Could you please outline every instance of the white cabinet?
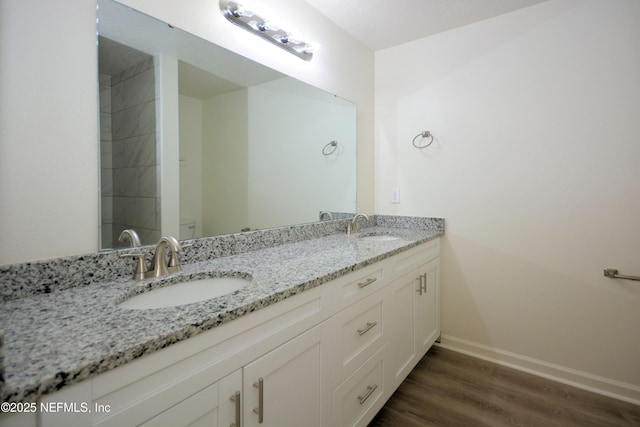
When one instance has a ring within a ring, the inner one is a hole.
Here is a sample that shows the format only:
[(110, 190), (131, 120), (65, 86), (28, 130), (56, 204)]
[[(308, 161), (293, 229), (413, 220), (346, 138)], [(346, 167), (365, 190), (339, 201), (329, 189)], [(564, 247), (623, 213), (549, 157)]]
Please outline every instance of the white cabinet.
[(12, 413), (0, 412), (0, 427), (37, 427), (37, 415), (35, 412), (31, 413)]
[(107, 372), (44, 397), (42, 401), (90, 403), (91, 408), (109, 409), (82, 414), (38, 414), (38, 426), (49, 427), (68, 425), (89, 426), (233, 426), (238, 427), (265, 426), (362, 426), (369, 422), (440, 334), (439, 309), (439, 239), (435, 239), (332, 281), (279, 302)]
[(426, 353), (440, 335), (439, 290), (439, 278), (440, 268), (439, 258), (430, 262), (418, 270), (418, 283), (420, 287), (420, 291), (416, 292), (415, 299), (415, 321), (416, 343), (418, 353), (420, 358)]
[(321, 400), (323, 341), (323, 325), (319, 325), (261, 357), (244, 368), (244, 419), (243, 426), (272, 426), (276, 427), (287, 426), (322, 426), (322, 411)]
[(393, 386), (397, 387), (413, 368), (414, 362), (417, 358), (416, 343), (416, 330), (416, 299), (418, 282), (416, 271), (407, 274), (390, 285), (390, 300), (388, 306), (387, 315), (393, 319), (390, 325), (390, 330), (393, 344), (390, 351), (391, 355), (388, 365), (388, 372), (391, 377), (390, 382)]
[(384, 371), (385, 359), (389, 344), (387, 343), (362, 365), (339, 386), (335, 388), (332, 395), (333, 413), (333, 421), (330, 426), (366, 426), (368, 423), (384, 404), (386, 400)]
[(332, 340), (331, 350), (331, 375), (326, 377), (332, 378), (331, 411), (331, 422), (326, 426), (348, 426), (365, 425), (382, 406), (386, 400), (384, 396), (385, 389), (384, 368), (385, 351), (389, 336), (385, 331), (384, 306), (386, 302), (383, 289), (373, 293), (363, 292), (361, 299), (334, 315), (328, 322)]
[(194, 427), (203, 426), (234, 426), (238, 427), (263, 426), (321, 426), (321, 396), (323, 325), (319, 325), (282, 345), (254, 361), (170, 408), (141, 425), (145, 427), (184, 426)]
[(240, 426), (240, 416), (241, 402), (242, 372), (238, 370), (217, 382), (196, 393), (188, 398), (142, 424), (140, 426), (149, 427), (179, 426), (200, 427), (230, 426), (234, 424)]
[(334, 388), (332, 396), (333, 426), (366, 426), (373, 417), (440, 335), (439, 308), (439, 238), (390, 258), (378, 264), (370, 279), (365, 280), (359, 279), (356, 283), (380, 283), (374, 292), (358, 294), (356, 290), (349, 295), (349, 305), (333, 316), (329, 322), (334, 340), (332, 347), (334, 360), (332, 364)]
[(386, 339), (383, 328), (383, 302), (381, 293), (377, 292), (367, 297), (334, 315), (329, 322), (332, 333), (332, 372), (333, 382), (336, 386), (349, 376), (379, 349), (385, 343)]
[(390, 322), (391, 340), (391, 355), (388, 370), (391, 376), (390, 381), (394, 388), (399, 385), (433, 344), (440, 334), (439, 299), (439, 258), (435, 258), (429, 262), (404, 275), (389, 286), (390, 299), (387, 316), (394, 320)]

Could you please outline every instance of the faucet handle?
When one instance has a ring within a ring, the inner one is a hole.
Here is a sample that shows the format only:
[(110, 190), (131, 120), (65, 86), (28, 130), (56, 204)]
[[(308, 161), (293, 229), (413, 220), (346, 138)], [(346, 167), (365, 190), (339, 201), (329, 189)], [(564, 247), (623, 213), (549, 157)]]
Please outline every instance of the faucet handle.
[(171, 252), (169, 262), (167, 267), (170, 273), (180, 271), (180, 263), (178, 255), (178, 252)]
[(171, 273), (180, 271), (182, 269), (180, 268), (179, 253), (187, 246), (182, 246), (178, 241), (178, 240), (171, 236), (167, 236), (167, 238), (170, 242), (170, 257), (168, 265), (168, 271)]
[(144, 253), (136, 252), (132, 253), (120, 254), (120, 258), (131, 257), (137, 257), (136, 268), (133, 277), (136, 280), (141, 280), (145, 278), (145, 274), (149, 271), (148, 270)]

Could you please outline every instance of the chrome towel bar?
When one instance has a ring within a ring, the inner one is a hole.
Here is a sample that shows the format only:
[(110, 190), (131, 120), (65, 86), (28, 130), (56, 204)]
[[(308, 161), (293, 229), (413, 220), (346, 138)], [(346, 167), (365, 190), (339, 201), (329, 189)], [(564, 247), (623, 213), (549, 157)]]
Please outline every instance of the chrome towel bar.
[(631, 280), (640, 281), (640, 276), (636, 276), (624, 275), (618, 274), (618, 270), (616, 269), (610, 268), (606, 268), (604, 271), (604, 275), (605, 277)]

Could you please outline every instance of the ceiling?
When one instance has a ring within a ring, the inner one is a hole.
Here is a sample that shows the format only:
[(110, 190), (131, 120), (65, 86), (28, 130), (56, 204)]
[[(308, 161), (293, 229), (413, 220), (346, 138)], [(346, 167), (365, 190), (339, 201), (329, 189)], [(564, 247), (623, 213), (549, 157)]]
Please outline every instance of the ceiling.
[(547, 0), (305, 0), (312, 6), (355, 38), (374, 51), (405, 43), (414, 40), (527, 7)]

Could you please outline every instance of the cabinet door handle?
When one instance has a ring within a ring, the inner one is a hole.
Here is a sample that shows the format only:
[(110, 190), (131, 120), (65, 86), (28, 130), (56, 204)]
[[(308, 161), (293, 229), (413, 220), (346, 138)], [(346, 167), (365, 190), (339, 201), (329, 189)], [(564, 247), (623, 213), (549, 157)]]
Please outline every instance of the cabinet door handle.
[(258, 403), (258, 408), (253, 408), (253, 412), (258, 414), (258, 423), (261, 424), (263, 423), (264, 413), (264, 405), (263, 407), (264, 402), (263, 397), (264, 399), (264, 382), (263, 378), (259, 378), (259, 380), (252, 385), (257, 388), (259, 392)]
[(230, 396), (230, 400), (235, 402), (235, 422), (230, 424), (230, 427), (241, 427), (241, 393), (238, 391), (236, 391), (235, 394)]
[(369, 278), (364, 282), (359, 282), (358, 285), (359, 288), (363, 288), (377, 281), (377, 278), (371, 277), (373, 278)]
[(370, 330), (377, 325), (377, 322), (375, 321), (371, 322), (367, 322), (365, 327), (357, 330), (358, 334), (361, 336), (368, 332)]
[(423, 288), (424, 293), (427, 293), (427, 274), (425, 273), (424, 272), (421, 276), (421, 285)]
[(364, 395), (359, 395), (357, 398), (359, 402), (362, 406), (365, 402), (377, 388), (377, 385), (374, 384), (373, 386), (367, 386), (367, 390)]

